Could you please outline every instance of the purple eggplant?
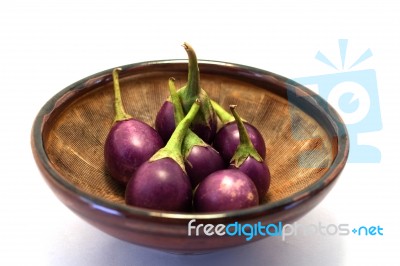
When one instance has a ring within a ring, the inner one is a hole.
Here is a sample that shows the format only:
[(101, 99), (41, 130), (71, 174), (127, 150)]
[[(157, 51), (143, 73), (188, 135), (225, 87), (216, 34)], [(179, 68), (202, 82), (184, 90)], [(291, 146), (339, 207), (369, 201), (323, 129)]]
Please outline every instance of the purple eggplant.
[(156, 116), (155, 123), (155, 128), (160, 135), (164, 142), (167, 143), (169, 139), (174, 131), (176, 126), (174, 116), (174, 107), (171, 101), (167, 100), (162, 105)]
[(190, 211), (192, 204), (192, 189), (190, 181), (186, 173), (184, 163), (182, 152), (182, 142), (186, 135), (188, 127), (190, 126), (200, 107), (200, 102), (197, 100), (183, 120), (179, 123), (171, 137), (165, 146), (154, 154), (149, 160), (142, 164), (132, 177), (126, 186), (125, 195), (125, 202), (129, 205), (144, 208), (164, 211), (183, 212)]
[(220, 170), (211, 174), (199, 184), (194, 193), (194, 200), (193, 202), (195, 210), (199, 212), (218, 212), (243, 209), (259, 205), (259, 196), (255, 185), (251, 179), (247, 175), (240, 171), (235, 169), (226, 169), (224, 170)]
[(235, 109), (236, 105), (231, 105), (230, 108), (233, 115), (236, 121), (239, 132), (240, 143), (231, 159), (229, 168), (233, 169), (237, 169), (241, 171), (251, 178), (255, 185), (256, 185), (260, 200), (264, 199), (270, 185), (270, 172), (268, 167), (262, 158), (254, 147), (252, 143), (242, 120), (237, 113)]
[[(206, 177), (210, 174), (225, 167), (223, 160), (217, 151), (211, 146), (205, 142), (192, 131), (189, 128), (188, 130), (183, 143), (182, 152), (184, 156), (185, 168), (190, 179), (193, 187), (194, 188)], [(179, 97), (175, 89), (174, 78), (170, 78), (169, 81), (170, 98), (173, 105), (175, 120), (177, 124), (184, 118), (184, 114)]]
[[(212, 101), (213, 108), (224, 125), (222, 126), (217, 133), (213, 143), (213, 147), (218, 151), (225, 162), (228, 165), (236, 150), (240, 142), (239, 132), (234, 116), (221, 107), (219, 104), (214, 101)], [(256, 127), (245, 121), (244, 120), (244, 125), (251, 141), (253, 145), (261, 157), (265, 160), (266, 154), (266, 145), (263, 137)]]
[(225, 168), (225, 165), (221, 157), (217, 151), (209, 145), (205, 146), (201, 145), (194, 145), (190, 150), (185, 153), (185, 168), (191, 181), (193, 189), (203, 180), (209, 175), (214, 172)]
[[(197, 57), (192, 47), (189, 44), (185, 43), (183, 45), (189, 57), (188, 78), (187, 84), (178, 90), (178, 94), (185, 114), (187, 113), (194, 102), (198, 98), (201, 102), (200, 110), (193, 122), (191, 128), (197, 135), (207, 143), (212, 143), (217, 130), (217, 117), (215, 113), (210, 100), (207, 94), (200, 86), (200, 75), (198, 65)], [(173, 106), (169, 97), (163, 104), (157, 114), (155, 122), (155, 127), (165, 142), (170, 138), (175, 127)]]
[(112, 178), (125, 185), (140, 165), (146, 161), (158, 151), (164, 144), (157, 131), (145, 123), (135, 119), (126, 112), (122, 102), (119, 82), (118, 77), (118, 73), (121, 69), (117, 68), (112, 71), (114, 86), (114, 91), (115, 97), (114, 101), (115, 115), (113, 126), (109, 132), (105, 142), (104, 151), (105, 167)]

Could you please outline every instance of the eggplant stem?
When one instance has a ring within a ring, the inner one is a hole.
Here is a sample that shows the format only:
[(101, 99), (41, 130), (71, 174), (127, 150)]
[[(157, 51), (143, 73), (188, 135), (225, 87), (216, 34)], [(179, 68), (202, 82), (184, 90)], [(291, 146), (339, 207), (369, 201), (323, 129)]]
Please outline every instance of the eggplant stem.
[(181, 148), (183, 140), (186, 135), (188, 129), (197, 113), (200, 108), (200, 101), (196, 100), (194, 104), (192, 106), (188, 113), (178, 124), (166, 145), (165, 148), (169, 147), (171, 149), (175, 149), (181, 151)]
[(173, 103), (174, 109), (174, 114), (175, 124), (178, 125), (180, 121), (185, 117), (184, 113), (180, 99), (179, 95), (177, 93), (175, 85), (175, 78), (171, 77), (169, 79), (168, 85), (169, 83), (169, 89), (172, 105)]
[(230, 105), (230, 109), (232, 113), (234, 118), (236, 121), (239, 132), (239, 136), (240, 142), (241, 145), (245, 145), (249, 146), (254, 147), (251, 141), (247, 131), (242, 120), (237, 113), (235, 109), (238, 106), (236, 105)]
[(187, 53), (189, 61), (188, 66), (189, 64), (188, 71), (188, 80), (185, 92), (186, 93), (188, 97), (196, 97), (199, 95), (200, 89), (200, 76), (197, 57), (195, 52), (193, 48), (187, 43), (185, 42), (182, 46), (184, 47)]
[(226, 124), (235, 120), (234, 116), (225, 110), (223, 107), (213, 100), (211, 100), (211, 102), (212, 106), (215, 111), (215, 112), (223, 124)]
[(124, 106), (122, 100), (120, 86), (119, 81), (119, 77), (118, 73), (123, 69), (119, 68), (114, 68), (112, 72), (113, 81), (114, 87), (114, 107), (115, 113), (114, 122), (123, 121), (132, 118), (132, 116), (127, 113), (124, 108)]
[(149, 160), (150, 162), (158, 160), (164, 158), (168, 157), (174, 160), (181, 167), (182, 171), (186, 173), (182, 151), (182, 147), (183, 141), (185, 137), (189, 127), (191, 124), (194, 118), (197, 114), (200, 108), (200, 102), (197, 98), (195, 102), (191, 107), (191, 108), (187, 114), (180, 122), (175, 129), (169, 140), (165, 146), (154, 154)]

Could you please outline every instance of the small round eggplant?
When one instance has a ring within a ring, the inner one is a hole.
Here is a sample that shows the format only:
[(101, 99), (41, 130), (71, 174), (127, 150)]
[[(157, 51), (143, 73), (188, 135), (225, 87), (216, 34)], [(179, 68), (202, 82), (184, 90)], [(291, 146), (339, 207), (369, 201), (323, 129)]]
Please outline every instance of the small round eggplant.
[(171, 101), (165, 101), (162, 105), (160, 109), (157, 114), (155, 122), (155, 128), (156, 130), (160, 135), (164, 142), (166, 144), (174, 131), (176, 126), (175, 124), (174, 115), (174, 109), (173, 105)]
[(254, 183), (257, 188), (258, 194), (260, 199), (260, 203), (264, 198), (270, 186), (270, 173), (269, 169), (264, 162), (257, 161), (257, 160), (250, 156), (244, 161), (243, 161), (241, 165), (237, 167), (235, 164), (231, 164), (228, 169), (237, 169), (249, 176)]
[(134, 177), (128, 184), (125, 199), (126, 203), (132, 205), (145, 208), (169, 211), (189, 211), (191, 207), (192, 192), (191, 185), (187, 176), (178, 164), (172, 159), (167, 157), (158, 160), (145, 162), (137, 171)]
[(200, 106), (200, 102), (196, 101), (184, 119), (179, 123), (171, 137), (165, 146), (154, 154), (148, 161), (142, 164), (132, 177), (126, 186), (125, 195), (125, 202), (129, 205), (144, 208), (165, 211), (184, 212), (189, 211), (192, 204), (192, 189), (190, 181), (186, 173), (182, 153), (182, 142), (186, 135), (187, 130), (198, 111)]
[[(223, 160), (217, 151), (195, 134), (192, 130), (188, 129), (187, 133), (183, 142), (183, 147), (182, 152), (184, 156), (185, 168), (190, 179), (193, 187), (194, 188), (206, 177), (210, 174), (225, 167)], [(174, 83), (174, 78), (170, 78), (169, 81), (170, 98), (173, 105), (174, 111), (175, 122), (178, 123), (184, 118), (184, 113)]]
[[(212, 100), (213, 107), (221, 121), (222, 121), (223, 125), (217, 133), (213, 143), (213, 147), (218, 151), (225, 162), (228, 165), (236, 150), (240, 142), (239, 131), (234, 117), (229, 113), (222, 108), (219, 104)], [(256, 127), (245, 121), (244, 120), (244, 125), (251, 141), (253, 145), (261, 157), (265, 160), (266, 154), (266, 145), (263, 137)]]
[(114, 123), (107, 136), (104, 147), (104, 156), (106, 169), (112, 178), (125, 185), (140, 165), (146, 161), (158, 151), (164, 144), (157, 131), (145, 123), (131, 117), (124, 109), (122, 102), (118, 76), (119, 67), (113, 70), (114, 90), (115, 97), (114, 102), (115, 114)]
[(257, 190), (252, 180), (245, 174), (239, 170), (231, 169), (224, 170), (220, 170), (211, 174), (202, 182), (197, 187), (194, 194), (194, 207), (197, 212), (218, 212), (242, 209), (257, 206), (259, 202), (259, 198)]
[[(192, 47), (188, 44), (184, 42), (183, 46), (188, 54), (189, 60), (188, 79), (187, 84), (178, 90), (178, 94), (185, 114), (187, 113), (194, 102), (197, 98), (201, 101), (201, 105), (199, 113), (193, 121), (191, 128), (197, 135), (207, 143), (212, 143), (216, 133), (218, 120), (208, 95), (200, 86), (200, 75), (198, 65), (197, 57)], [(171, 135), (176, 124), (174, 121), (174, 112), (170, 102), (170, 97), (163, 104), (156, 116), (155, 127), (164, 140), (168, 140)]]
[(116, 122), (110, 131), (106, 140), (104, 148), (104, 155), (106, 167), (111, 177), (123, 184), (126, 184), (130, 178), (140, 165), (146, 161), (152, 156), (161, 148), (163, 147), (163, 142), (157, 132), (152, 128), (146, 124), (135, 119), (130, 119), (128, 120)]
[(224, 162), (219, 154), (215, 149), (210, 146), (195, 145), (185, 154), (185, 168), (191, 181), (193, 189), (209, 175), (214, 172), (225, 168)]
[(237, 169), (249, 176), (256, 186), (260, 200), (261, 201), (264, 199), (270, 185), (270, 172), (268, 167), (262, 158), (254, 147), (252, 143), (242, 120), (239, 116), (235, 110), (236, 105), (231, 105), (230, 108), (233, 115), (236, 121), (239, 132), (239, 136), (240, 142), (238, 147), (231, 159), (229, 168), (233, 169)]

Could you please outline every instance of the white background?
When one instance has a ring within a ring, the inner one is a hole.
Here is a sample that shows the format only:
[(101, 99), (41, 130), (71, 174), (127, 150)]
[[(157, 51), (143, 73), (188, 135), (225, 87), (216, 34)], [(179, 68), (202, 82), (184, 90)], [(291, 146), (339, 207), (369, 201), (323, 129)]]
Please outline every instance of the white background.
[[(1, 1), (0, 8), (0, 170), (0, 265), (378, 265), (400, 265), (398, 248), (399, 228), (399, 137), (398, 133), (399, 89), (399, 18), (400, 8), (391, 1), (200, 1), (194, 3), (187, 1), (161, 1), (131, 2), (113, 1)], [(376, 70), (383, 127), (381, 131), (360, 135), (359, 140), (379, 148), (382, 154), (382, 162), (373, 164), (348, 164), (336, 186), (324, 201), (299, 222), (306, 223), (365, 225), (379, 225), (384, 228), (384, 235), (372, 237), (338, 236), (293, 237), (284, 242), (277, 238), (269, 238), (250, 245), (205, 255), (183, 256), (168, 254), (132, 245), (111, 237), (87, 224), (70, 211), (53, 195), (36, 168), (30, 148), (30, 132), (34, 117), (47, 100), (63, 88), (84, 77), (115, 66), (156, 59), (187, 58), (180, 43), (187, 41), (196, 49), (199, 58), (227, 61), (261, 68), (292, 78), (338, 72), (313, 59), (319, 50), (340, 66), (338, 39), (349, 39), (348, 60), (353, 61), (369, 47), (374, 55), (356, 68)]]

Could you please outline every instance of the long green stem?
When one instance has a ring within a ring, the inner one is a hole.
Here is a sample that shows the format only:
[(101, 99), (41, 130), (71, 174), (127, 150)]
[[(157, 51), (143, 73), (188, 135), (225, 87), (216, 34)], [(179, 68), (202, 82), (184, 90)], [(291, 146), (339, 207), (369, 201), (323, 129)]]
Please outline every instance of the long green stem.
[[(174, 107), (174, 112), (175, 124), (178, 125), (184, 117), (184, 113), (180, 100), (179, 96), (177, 93), (175, 85), (175, 79), (171, 77), (169, 80), (169, 89), (170, 93), (171, 101)], [(189, 128), (183, 141), (182, 152), (185, 158), (189, 155), (193, 146), (201, 146), (205, 147), (210, 146), (206, 143), (199, 137)]]
[(182, 152), (182, 144), (185, 137), (188, 129), (198, 112), (200, 108), (200, 101), (196, 100), (187, 114), (181, 121), (177, 126), (174, 131), (166, 145), (152, 156), (149, 161), (155, 161), (164, 158), (168, 157), (172, 159), (180, 165), (181, 169), (185, 172), (185, 167)]
[(240, 145), (246, 145), (252, 147), (254, 147), (251, 141), (247, 131), (242, 120), (237, 113), (235, 109), (237, 105), (230, 105), (230, 109), (232, 113), (234, 118), (236, 121), (239, 132), (239, 135)]
[(172, 150), (175, 149), (180, 151), (182, 143), (187, 131), (198, 111), (200, 107), (200, 101), (196, 100), (194, 104), (192, 106), (188, 113), (181, 121), (177, 126), (166, 145), (165, 148), (168, 148)]
[(212, 100), (211, 101), (212, 106), (216, 113), (219, 118), (223, 124), (225, 124), (234, 121), (235, 119), (232, 114), (231, 114), (228, 112), (220, 105), (216, 102)]
[(179, 96), (177, 93), (175, 85), (175, 80), (172, 76), (169, 80), (168, 85), (169, 83), (169, 89), (172, 105), (173, 103), (174, 109), (174, 114), (175, 124), (177, 125), (184, 117), (185, 116), (184, 113), (180, 100)]
[(200, 86), (200, 75), (197, 58), (196, 54), (194, 50), (187, 42), (182, 45), (184, 47), (187, 53), (189, 59), (188, 70), (188, 80), (185, 86), (178, 90), (178, 95), (179, 95), (184, 113), (187, 113), (196, 99), (199, 99), (201, 102), (201, 106), (197, 116), (193, 122), (195, 124), (199, 126), (204, 126), (208, 128), (213, 131), (215, 127), (216, 121), (216, 117), (208, 96), (206, 92)]
[(114, 68), (112, 72), (114, 88), (114, 105), (115, 113), (114, 122), (126, 120), (132, 118), (132, 116), (126, 113), (126, 112), (123, 105), (122, 100), (121, 94), (119, 81), (119, 77), (118, 73), (123, 69), (120, 68)]
[(185, 91), (188, 97), (197, 97), (200, 91), (200, 75), (198, 66), (198, 62), (196, 54), (194, 50), (189, 44), (185, 42), (182, 46), (184, 47), (187, 53), (189, 60), (188, 79), (187, 88)]

